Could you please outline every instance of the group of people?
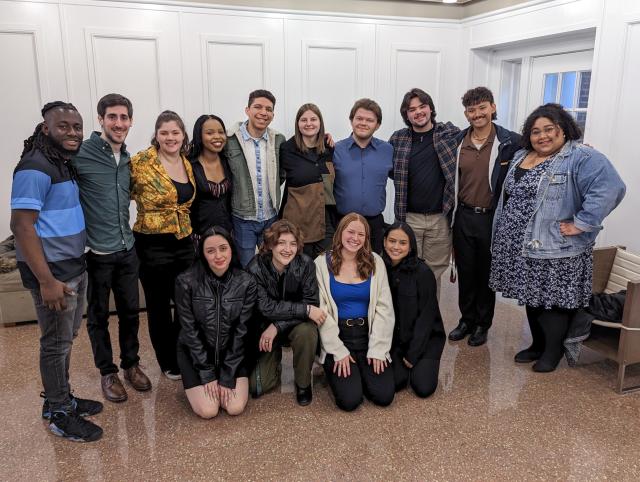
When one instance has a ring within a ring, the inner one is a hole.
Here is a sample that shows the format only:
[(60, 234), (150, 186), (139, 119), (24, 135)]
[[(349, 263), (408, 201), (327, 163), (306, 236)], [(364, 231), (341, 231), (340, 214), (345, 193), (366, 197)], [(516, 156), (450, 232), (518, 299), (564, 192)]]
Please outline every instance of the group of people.
[[(161, 372), (171, 380), (181, 380), (192, 411), (204, 418), (215, 417), (221, 409), (234, 416), (243, 412), (250, 394), (256, 398), (279, 385), (283, 345), (292, 348), (297, 403), (307, 406), (312, 400), (312, 367), (315, 359), (322, 365), (337, 406), (347, 412), (359, 407), (364, 397), (383, 407), (392, 403), (396, 391), (410, 386), (417, 396), (428, 397), (437, 389), (440, 358), (447, 339), (438, 305), (441, 278), (453, 258), (457, 271), (461, 319), (447, 337), (477, 347), (486, 343), (494, 312), (496, 291), (525, 305), (533, 340), (532, 346), (515, 354), (516, 363), (534, 362), (535, 372), (554, 371), (563, 354), (563, 342), (576, 309), (587, 305), (591, 291), (592, 249), (603, 220), (622, 200), (626, 188), (612, 164), (599, 151), (580, 143), (581, 133), (571, 115), (557, 104), (542, 105), (528, 116), (521, 135), (495, 124), (496, 106), (490, 90), (480, 86), (465, 93), (461, 100), (469, 126), (462, 131), (449, 122), (437, 122), (433, 99), (421, 89), (410, 89), (399, 108), (406, 127), (395, 132), (387, 143), (373, 136), (383, 120), (380, 106), (370, 98), (356, 101), (349, 114), (353, 134), (335, 143), (325, 129), (321, 111), (314, 103), (300, 106), (290, 140), (271, 128), (276, 100), (271, 92), (260, 89), (249, 94), (245, 120), (228, 129), (218, 115), (202, 115), (196, 120), (190, 142), (183, 121), (177, 113), (165, 110), (157, 118), (150, 147), (131, 157), (124, 143), (133, 121), (133, 104), (121, 94), (107, 94), (96, 106), (101, 130), (83, 141), (83, 120), (74, 105), (57, 100), (42, 107), (42, 121), (27, 140), (14, 174), (11, 199), (11, 228), (16, 237), (18, 265), (24, 286), (31, 290), (41, 331), (40, 362), (44, 400), (42, 414), (54, 434), (76, 441), (98, 440), (103, 430), (85, 417), (101, 412), (103, 404), (74, 396), (69, 385), (70, 352), (88, 299), (87, 328), (105, 400), (123, 402), (129, 397), (118, 371), (135, 391), (149, 391), (153, 385), (139, 364), (139, 280), (144, 291), (150, 338)], [(118, 317), (120, 368), (114, 363), (109, 328), (109, 300), (112, 292)], [(388, 227), (383, 218), (388, 177), (395, 185), (395, 222)], [(129, 221), (129, 200), (136, 201), (137, 217), (132, 230)]]

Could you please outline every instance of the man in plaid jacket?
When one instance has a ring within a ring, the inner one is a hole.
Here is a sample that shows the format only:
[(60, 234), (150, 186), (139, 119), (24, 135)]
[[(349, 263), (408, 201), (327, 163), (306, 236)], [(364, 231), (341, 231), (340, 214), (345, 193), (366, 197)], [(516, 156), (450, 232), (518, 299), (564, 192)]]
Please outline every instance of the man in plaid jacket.
[(395, 189), (395, 220), (407, 222), (415, 232), (417, 239), (418, 256), (423, 259), (432, 270), (440, 288), (440, 277), (449, 264), (452, 242), (450, 220), (455, 198), (456, 151), (458, 144), (457, 136), (460, 130), (451, 123), (436, 122), (436, 113), (433, 101), (429, 94), (415, 87), (405, 94), (400, 110), (403, 119), (407, 127), (394, 132), (389, 141), (394, 148), (393, 178)]

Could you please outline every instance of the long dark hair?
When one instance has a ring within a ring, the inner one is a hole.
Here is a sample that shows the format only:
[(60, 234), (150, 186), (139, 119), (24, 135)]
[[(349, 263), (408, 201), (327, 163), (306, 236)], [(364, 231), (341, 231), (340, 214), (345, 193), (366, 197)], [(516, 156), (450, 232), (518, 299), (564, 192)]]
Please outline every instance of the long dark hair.
[[(21, 159), (30, 152), (35, 149), (39, 150), (50, 163), (58, 167), (61, 174), (64, 166), (68, 169), (70, 176), (73, 181), (77, 180), (77, 173), (69, 159), (64, 156), (64, 152), (43, 132), (44, 121), (37, 124), (32, 135), (23, 141), (24, 147), (19, 159)], [(77, 108), (73, 104), (60, 101), (56, 101), (45, 104), (41, 110), (41, 114), (43, 118), (47, 112), (53, 109), (59, 109), (77, 112)]]
[[(408, 236), (409, 240), (410, 250), (408, 254), (397, 266), (400, 269), (409, 271), (415, 269), (422, 261), (418, 256), (416, 236), (412, 228), (407, 223), (399, 221), (396, 221), (384, 231), (384, 240), (386, 240), (392, 230), (401, 230)], [(384, 248), (383, 250), (382, 257), (388, 269), (392, 267), (392, 261)]]
[[(226, 128), (224, 122), (219, 116), (212, 114), (205, 114), (198, 117), (193, 128), (193, 134), (191, 143), (189, 145), (187, 157), (193, 161), (197, 160), (203, 150), (203, 142), (202, 131), (204, 123), (208, 120), (215, 120), (219, 122), (226, 134)], [(224, 153), (220, 153), (220, 158), (222, 159)]]
[(533, 150), (530, 137), (533, 126), (539, 118), (546, 118), (550, 120), (563, 131), (566, 141), (574, 140), (578, 140), (582, 137), (582, 133), (574, 119), (560, 104), (552, 103), (547, 103), (536, 108), (527, 118), (523, 126), (521, 142), (523, 147), (528, 150)]
[(214, 275), (204, 255), (204, 246), (205, 242), (209, 237), (216, 236), (222, 236), (228, 243), (232, 252), (232, 257), (227, 273), (234, 268), (241, 269), (241, 265), (236, 247), (232, 237), (227, 230), (219, 226), (214, 226), (207, 229), (201, 236), (198, 243), (197, 253), (194, 262), (193, 268), (195, 272), (194, 280), (195, 286), (205, 282), (206, 282), (208, 276)]

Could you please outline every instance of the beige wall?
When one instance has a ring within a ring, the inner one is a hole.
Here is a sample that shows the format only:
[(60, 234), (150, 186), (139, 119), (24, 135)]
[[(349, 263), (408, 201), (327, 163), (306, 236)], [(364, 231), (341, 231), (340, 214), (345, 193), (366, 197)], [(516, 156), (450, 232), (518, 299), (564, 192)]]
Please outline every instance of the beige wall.
[(244, 0), (190, 0), (203, 3), (258, 8), (266, 8), (311, 11), (334, 12), (362, 15), (375, 15), (432, 18), (460, 19), (523, 3), (529, 0), (475, 0), (469, 4), (463, 5), (451, 5), (417, 1), (394, 0)]

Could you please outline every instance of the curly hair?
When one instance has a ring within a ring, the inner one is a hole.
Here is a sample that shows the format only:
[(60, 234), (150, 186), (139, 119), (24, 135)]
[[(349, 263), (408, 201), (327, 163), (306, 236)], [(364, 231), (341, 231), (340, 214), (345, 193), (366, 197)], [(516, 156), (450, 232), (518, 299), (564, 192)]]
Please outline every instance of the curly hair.
[(293, 235), (297, 243), (297, 253), (301, 253), (304, 245), (303, 235), (297, 225), (286, 219), (282, 219), (277, 221), (264, 231), (263, 236), (263, 241), (259, 249), (259, 253), (263, 254), (271, 252), (273, 248), (277, 246), (280, 236), (284, 234), (289, 233)]
[(521, 142), (523, 147), (528, 150), (534, 150), (531, 141), (531, 132), (536, 121), (540, 118), (546, 118), (562, 130), (567, 141), (572, 140), (579, 140), (582, 136), (581, 130), (576, 123), (574, 119), (560, 104), (552, 103), (547, 103), (536, 108), (527, 118), (524, 123), (522, 131), (522, 138)]
[[(462, 104), (465, 108), (479, 104), (483, 102), (488, 102), (491, 104), (495, 104), (494, 99), (492, 92), (488, 88), (484, 87), (475, 87), (477, 88), (470, 89), (465, 93), (461, 99), (462, 100)], [(497, 120), (497, 112), (493, 112), (491, 119), (493, 120)]]
[(356, 255), (356, 263), (359, 276), (363, 279), (368, 279), (371, 275), (375, 274), (375, 260), (372, 253), (370, 238), (370, 228), (368, 223), (364, 217), (359, 214), (353, 212), (344, 216), (339, 223), (337, 227), (332, 241), (331, 262), (329, 268), (334, 275), (339, 275), (343, 261), (342, 248), (343, 250), (342, 239), (342, 234), (350, 223), (357, 221), (364, 225), (365, 232), (365, 240), (363, 245), (358, 251)]

